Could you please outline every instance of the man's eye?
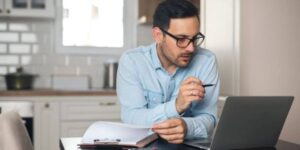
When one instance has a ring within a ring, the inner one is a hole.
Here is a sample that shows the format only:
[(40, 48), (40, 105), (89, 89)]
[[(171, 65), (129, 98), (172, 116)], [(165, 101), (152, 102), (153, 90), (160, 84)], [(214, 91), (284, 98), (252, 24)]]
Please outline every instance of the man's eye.
[(188, 40), (185, 38), (181, 38), (177, 40), (179, 41), (178, 42), (182, 43), (186, 43)]

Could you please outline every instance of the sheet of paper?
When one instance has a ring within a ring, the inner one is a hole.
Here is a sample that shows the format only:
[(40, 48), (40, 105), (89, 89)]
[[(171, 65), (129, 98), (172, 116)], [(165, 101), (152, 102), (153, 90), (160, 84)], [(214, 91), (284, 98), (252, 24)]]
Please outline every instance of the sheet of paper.
[(94, 140), (97, 139), (101, 141), (106, 140), (104, 141), (109, 141), (109, 140), (113, 141), (118, 140), (120, 144), (135, 144), (142, 139), (143, 139), (153, 132), (151, 131), (151, 127), (133, 125), (121, 123), (107, 122), (100, 121), (93, 124), (92, 124), (84, 134), (82, 142), (85, 143), (94, 143)]

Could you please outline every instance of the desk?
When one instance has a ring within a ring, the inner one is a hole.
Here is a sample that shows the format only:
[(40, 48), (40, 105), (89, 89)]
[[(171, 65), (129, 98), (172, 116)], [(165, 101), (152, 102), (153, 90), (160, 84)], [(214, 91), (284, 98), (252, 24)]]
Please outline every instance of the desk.
[[(168, 149), (173, 150), (198, 150), (195, 148), (191, 147), (181, 144), (170, 144), (163, 140), (160, 139), (156, 141), (147, 146), (146, 148), (152, 150), (158, 150), (162, 149), (164, 150)], [(77, 144), (81, 142), (81, 138), (79, 137), (75, 137), (73, 138), (61, 138), (60, 141), (60, 149), (63, 150), (83, 150), (79, 148), (78, 149)], [(279, 140), (276, 146), (276, 148), (270, 148), (273, 150), (300, 150), (300, 145), (295, 144)], [(259, 150), (267, 150), (265, 149), (256, 149)], [(90, 148), (89, 150), (91, 150)], [(255, 150), (254, 148), (253, 150)]]

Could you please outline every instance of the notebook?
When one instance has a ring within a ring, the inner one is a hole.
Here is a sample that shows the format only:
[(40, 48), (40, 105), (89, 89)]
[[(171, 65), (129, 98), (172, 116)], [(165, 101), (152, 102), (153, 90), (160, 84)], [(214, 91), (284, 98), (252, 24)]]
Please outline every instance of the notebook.
[(135, 125), (122, 123), (112, 122), (103, 121), (100, 121), (93, 123), (86, 131), (84, 135), (83, 134), (82, 142), (77, 145), (82, 148), (111, 147), (143, 147), (150, 143), (158, 138), (157, 134), (153, 133), (149, 127)]
[(252, 96), (244, 97), (227, 97), (218, 125), (211, 140), (208, 139), (200, 140), (185, 141), (184, 144), (195, 147), (203, 149), (218, 150), (237, 149), (260, 148), (274, 147), (276, 144), (287, 116), (293, 101), (294, 97), (290, 96), (264, 96), (256, 97)]

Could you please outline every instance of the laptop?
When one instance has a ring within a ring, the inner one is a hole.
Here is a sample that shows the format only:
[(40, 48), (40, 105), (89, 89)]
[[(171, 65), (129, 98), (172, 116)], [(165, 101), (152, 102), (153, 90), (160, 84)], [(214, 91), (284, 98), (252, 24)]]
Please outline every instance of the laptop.
[(211, 140), (207, 139), (201, 140), (197, 140), (185, 141), (184, 144), (194, 147), (202, 149), (218, 150), (237, 149), (263, 148), (274, 147), (276, 144), (287, 116), (293, 101), (294, 97), (290, 96), (263, 96), (265, 97), (250, 96), (244, 97), (240, 96), (233, 97), (228, 97), (225, 102), (223, 110), (218, 124), (213, 136)]

